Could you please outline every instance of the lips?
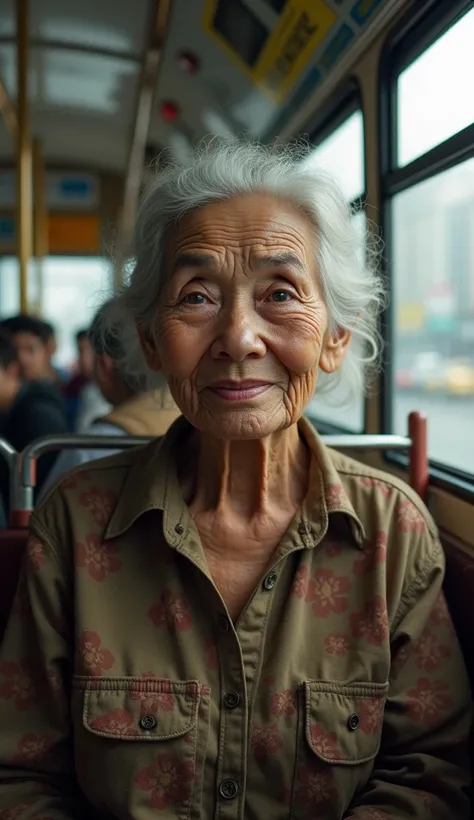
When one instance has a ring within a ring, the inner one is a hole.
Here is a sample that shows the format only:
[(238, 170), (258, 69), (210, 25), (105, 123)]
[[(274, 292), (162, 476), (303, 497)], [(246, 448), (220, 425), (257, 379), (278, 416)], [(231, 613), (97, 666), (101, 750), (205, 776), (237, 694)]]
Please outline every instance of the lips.
[(245, 401), (256, 397), (267, 391), (271, 387), (270, 383), (259, 380), (246, 380), (238, 381), (224, 380), (216, 383), (210, 386), (210, 390), (222, 399), (226, 401)]

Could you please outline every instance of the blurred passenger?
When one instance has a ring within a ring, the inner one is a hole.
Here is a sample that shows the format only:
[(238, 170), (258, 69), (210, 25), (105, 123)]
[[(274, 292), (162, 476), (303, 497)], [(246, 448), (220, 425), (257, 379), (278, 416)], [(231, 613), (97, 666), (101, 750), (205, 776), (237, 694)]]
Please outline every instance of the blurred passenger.
[[(0, 436), (5, 439), (19, 452), (35, 439), (50, 434), (63, 434), (67, 432), (67, 423), (63, 404), (58, 401), (58, 394), (54, 385), (45, 381), (22, 382), (18, 350), (11, 335), (4, 328), (0, 328), (0, 411), (1, 415)], [(37, 491), (39, 491), (45, 478), (51, 470), (56, 459), (56, 453), (51, 453), (40, 458), (37, 465)], [(9, 477), (7, 464), (0, 457), (0, 492), (5, 510), (9, 509)]]
[(77, 368), (76, 372), (64, 389), (67, 405), (68, 421), (70, 429), (77, 430), (89, 425), (97, 416), (110, 411), (110, 406), (103, 398), (98, 387), (94, 381), (94, 352), (88, 336), (88, 329), (81, 329), (76, 333), (77, 355)]
[[(158, 396), (156, 391), (147, 392), (145, 380), (123, 374), (120, 362), (124, 357), (119, 325), (112, 325), (110, 331), (102, 332), (102, 325), (114, 307), (114, 301), (110, 300), (98, 311), (91, 325), (89, 336), (94, 352), (94, 372), (97, 383), (105, 400), (112, 406), (111, 412), (91, 422), (89, 426), (81, 430), (83, 434), (101, 436), (115, 436), (133, 435), (149, 437), (158, 437), (165, 434), (170, 426), (180, 414), (169, 394), (167, 388)], [(53, 469), (43, 486), (43, 493), (67, 471), (81, 464), (116, 453), (111, 441), (111, 450), (73, 450), (65, 451), (59, 456)]]
[(43, 320), (45, 331), (47, 352), (49, 359), (49, 372), (51, 380), (56, 382), (61, 385), (67, 382), (69, 378), (68, 372), (64, 369), (57, 366), (54, 361), (57, 351), (57, 345), (56, 332), (54, 326), (49, 322)]
[(3, 321), (1, 326), (10, 333), (17, 350), (21, 376), (24, 381), (32, 381), (51, 380), (50, 363), (50, 356), (48, 345), (49, 334), (46, 324), (39, 319), (25, 314), (20, 314)]

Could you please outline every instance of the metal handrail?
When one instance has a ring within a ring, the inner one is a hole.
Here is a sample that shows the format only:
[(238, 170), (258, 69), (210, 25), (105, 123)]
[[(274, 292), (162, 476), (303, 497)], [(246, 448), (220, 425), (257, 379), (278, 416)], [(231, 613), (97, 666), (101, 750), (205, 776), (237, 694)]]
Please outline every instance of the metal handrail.
[(29, 485), (33, 476), (32, 465), (40, 456), (59, 449), (63, 450), (86, 449), (108, 450), (113, 449), (129, 449), (148, 444), (153, 440), (149, 437), (127, 436), (109, 436), (73, 434), (69, 435), (48, 435), (32, 442), (22, 451), (21, 480), (23, 485)]
[(4, 439), (0, 438), (0, 452), (9, 464), (10, 465), (17, 456), (18, 454), (16, 450)]
[[(78, 449), (117, 450), (134, 448), (149, 444), (153, 439), (149, 437), (127, 436), (113, 436), (75, 435), (50, 435), (34, 441), (19, 455), (5, 442), (0, 439), (0, 448), (12, 462), (17, 462), (13, 483), (16, 497), (13, 507), (16, 511), (28, 513), (33, 509), (35, 478), (35, 463), (40, 456), (58, 449)], [(423, 498), (428, 484), (427, 431), (427, 417), (417, 411), (409, 415), (409, 430), (410, 436), (361, 434), (324, 435), (320, 438), (327, 447), (350, 450), (359, 449), (370, 451), (396, 451), (409, 450), (409, 460), (410, 484)]]

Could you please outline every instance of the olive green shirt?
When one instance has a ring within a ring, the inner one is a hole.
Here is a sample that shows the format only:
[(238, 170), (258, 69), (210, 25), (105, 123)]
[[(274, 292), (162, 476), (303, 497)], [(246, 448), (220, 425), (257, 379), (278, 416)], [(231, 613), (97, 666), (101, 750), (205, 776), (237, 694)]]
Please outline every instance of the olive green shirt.
[(0, 820), (90, 818), (212, 820), (402, 820), (429, 818), (461, 820), (469, 816), (467, 742), (470, 725), (470, 695), (464, 664), (442, 593), (444, 562), (436, 527), (418, 497), (402, 482), (325, 448), (308, 422), (300, 422), (300, 432), (312, 453), (309, 492), (237, 622), (233, 623), (207, 569), (201, 543), (181, 494), (176, 471), (178, 449), (186, 446), (191, 427), (181, 418), (161, 441), (80, 467), (49, 494), (31, 519), (31, 537), (0, 660)]

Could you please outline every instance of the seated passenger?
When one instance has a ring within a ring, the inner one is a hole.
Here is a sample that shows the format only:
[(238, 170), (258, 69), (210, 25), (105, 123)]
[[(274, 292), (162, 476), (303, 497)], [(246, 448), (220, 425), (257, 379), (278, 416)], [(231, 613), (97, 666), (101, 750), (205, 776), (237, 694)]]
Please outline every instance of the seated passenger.
[(78, 354), (77, 361), (77, 370), (64, 389), (67, 405), (69, 425), (72, 430), (77, 430), (88, 426), (98, 415), (108, 412), (111, 408), (102, 396), (98, 387), (94, 380), (94, 352), (88, 336), (88, 329), (82, 329), (76, 333), (76, 342)]
[(21, 370), (21, 376), (24, 381), (51, 381), (49, 333), (46, 324), (39, 319), (25, 314), (21, 314), (2, 321), (1, 326), (10, 333), (18, 352), (18, 359)]
[[(470, 694), (463, 661), (442, 593), (444, 559), (436, 527), (419, 498), (403, 482), (326, 448), (303, 413), (323, 375), (332, 381), (340, 369), (357, 384), (357, 356), (370, 365), (377, 352), (376, 320), (382, 297), (380, 280), (360, 259), (358, 235), (341, 192), (325, 174), (301, 166), (299, 157), (244, 143), (213, 143), (195, 154), (187, 166), (168, 166), (150, 186), (138, 215), (134, 268), (121, 300), (124, 318), (137, 325), (150, 373), (164, 374), (182, 415), (160, 442), (79, 468), (33, 513), (28, 556), (1, 651), (0, 724), (0, 808), (6, 812), (24, 806), (24, 817), (221, 818), (272, 820), (449, 820), (469, 817), (467, 743), (470, 724)], [(138, 351), (127, 340), (123, 349), (130, 373), (140, 374)]]
[(56, 382), (61, 386), (67, 382), (69, 378), (67, 371), (55, 364), (55, 359), (57, 351), (57, 342), (55, 328), (51, 323), (43, 320), (43, 324), (45, 329), (46, 347), (48, 358), (49, 377), (52, 381)]
[[(101, 329), (109, 312), (114, 309), (114, 302), (108, 302), (97, 313), (90, 328), (89, 337), (95, 358), (94, 369), (96, 380), (104, 399), (113, 407), (112, 411), (81, 431), (85, 435), (109, 436), (114, 437), (126, 435), (152, 437), (163, 436), (179, 414), (167, 390), (147, 392), (144, 379), (138, 379), (132, 375), (122, 375), (121, 369), (124, 353), (120, 339), (120, 329), (117, 325), (108, 330)], [(79, 465), (105, 456), (112, 455), (118, 451), (111, 439), (111, 450), (67, 450), (60, 454), (52, 471), (43, 487), (43, 494), (66, 472)], [(158, 408), (166, 403), (162, 410)]]
[[(63, 406), (54, 385), (45, 381), (22, 382), (17, 350), (9, 333), (0, 327), (0, 436), (5, 439), (19, 452), (37, 438), (52, 434), (63, 434), (67, 432), (67, 423)], [(41, 457), (36, 464), (37, 492), (39, 492), (46, 476), (50, 471), (56, 459), (56, 452)], [(9, 510), (9, 496), (10, 486), (8, 466), (0, 456), (0, 490), (5, 508)]]

